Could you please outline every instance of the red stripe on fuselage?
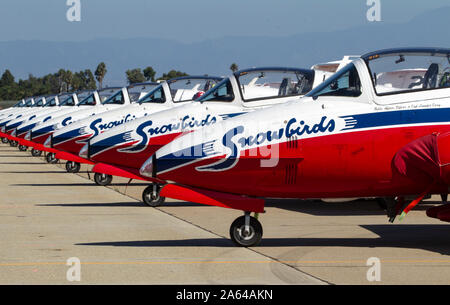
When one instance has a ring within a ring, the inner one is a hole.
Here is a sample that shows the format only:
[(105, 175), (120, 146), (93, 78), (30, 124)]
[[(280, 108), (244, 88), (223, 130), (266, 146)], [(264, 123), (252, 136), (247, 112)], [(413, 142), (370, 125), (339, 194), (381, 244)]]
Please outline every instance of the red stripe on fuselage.
[[(194, 168), (199, 166), (212, 164), (221, 158), (215, 158), (205, 159), (159, 175), (158, 178), (196, 187), (224, 192), (254, 196), (289, 198), (371, 197), (376, 196), (391, 196), (420, 193), (425, 186), (403, 181), (393, 181), (392, 176), (391, 160), (400, 148), (414, 140), (434, 132), (446, 133), (450, 131), (450, 126), (446, 125), (420, 126), (393, 128), (343, 133), (297, 140), (294, 146), (292, 142), (278, 145), (266, 146), (262, 148), (242, 151), (240, 159), (233, 168), (221, 172), (199, 171)], [(272, 152), (276, 166), (272, 167), (261, 167), (261, 159), (269, 159), (263, 157), (268, 151)], [(277, 158), (277, 148), (280, 153)]]

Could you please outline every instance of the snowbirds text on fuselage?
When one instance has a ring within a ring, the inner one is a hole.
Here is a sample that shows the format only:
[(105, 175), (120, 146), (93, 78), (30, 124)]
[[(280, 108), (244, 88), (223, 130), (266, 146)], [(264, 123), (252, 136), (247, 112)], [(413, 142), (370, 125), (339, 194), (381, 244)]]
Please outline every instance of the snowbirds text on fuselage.
[[(207, 92), (197, 101), (136, 120), (92, 138), (84, 148), (80, 155), (97, 163), (92, 170), (97, 173), (126, 177), (131, 179), (152, 180), (139, 175), (139, 169), (143, 162), (158, 149), (183, 133), (189, 132), (244, 113), (278, 103), (283, 103), (290, 99), (304, 95), (333, 73), (327, 71), (306, 69), (272, 67), (268, 68), (264, 67), (238, 71)], [(153, 206), (162, 204), (164, 198), (155, 195), (159, 184), (154, 183), (144, 190), (142, 198), (147, 205)], [(338, 69), (339, 64), (334, 68)]]
[(14, 137), (16, 137), (20, 134), (26, 132), (22, 129), (21, 132), (17, 133), (18, 129), (25, 125), (29, 125), (30, 122), (42, 116), (46, 116), (47, 120), (50, 119), (52, 114), (60, 110), (67, 109), (72, 107), (72, 105), (63, 103), (73, 94), (71, 93), (63, 93), (63, 94), (51, 96), (46, 97), (45, 103), (41, 109), (32, 113), (33, 114), (24, 115), (20, 118), (11, 121), (5, 125), (6, 132), (10, 134)]
[[(262, 236), (262, 226), (256, 218), (250, 216), (251, 212), (260, 213), (264, 212), (264, 200), (260, 197), (285, 198), (318, 198), (385, 197), (388, 201), (388, 216), (392, 222), (399, 213), (402, 217), (427, 194), (441, 194), (447, 197), (450, 180), (450, 49), (418, 48), (383, 50), (367, 54), (351, 63), (301, 99), (248, 114), (237, 119), (232, 119), (178, 138), (158, 151), (141, 168), (141, 174), (156, 179), (175, 182), (164, 187), (159, 195), (178, 199), (242, 210), (246, 213), (234, 222), (230, 229), (230, 237), (238, 246), (250, 246), (258, 244)], [(450, 221), (450, 210), (447, 205), (427, 211), (428, 216)], [(414, 195), (416, 199), (408, 205), (404, 205), (404, 197)]]
[(97, 113), (108, 110), (102, 103), (109, 99), (112, 95), (122, 88), (120, 87), (110, 87), (88, 92), (82, 92), (79, 100), (82, 100), (67, 113), (59, 114), (55, 114), (54, 118), (40, 124), (27, 133), (23, 142), (24, 144), (32, 147), (37, 150), (48, 152), (47, 157), (47, 162), (52, 163), (59, 161), (55, 158), (56, 150), (49, 149), (43, 145), (48, 138), (50, 138), (53, 132), (76, 121)]
[[(151, 91), (143, 94), (137, 102), (130, 104), (125, 107), (121, 107), (115, 110), (98, 114), (79, 121), (54, 133), (51, 144), (54, 149), (61, 150), (72, 155), (65, 155), (64, 159), (68, 161), (67, 166), (68, 171), (74, 172), (70, 166), (75, 167), (75, 172), (79, 167), (78, 163), (90, 163), (90, 161), (80, 159), (79, 154), (80, 150), (90, 138), (114, 128), (143, 117), (181, 105), (185, 104), (200, 96), (205, 92), (220, 82), (223, 78), (210, 76), (184, 76), (165, 81), (161, 83)], [(111, 177), (102, 175), (95, 175), (94, 177), (97, 184), (105, 185), (110, 183)], [(127, 95), (116, 94), (119, 100)], [(58, 153), (57, 158), (62, 155)], [(138, 85), (133, 88), (140, 88)]]

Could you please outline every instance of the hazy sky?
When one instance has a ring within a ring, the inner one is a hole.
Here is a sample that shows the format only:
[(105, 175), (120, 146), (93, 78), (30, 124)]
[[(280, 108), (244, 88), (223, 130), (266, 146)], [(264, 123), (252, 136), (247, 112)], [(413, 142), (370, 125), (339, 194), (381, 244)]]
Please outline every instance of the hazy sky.
[[(66, 0), (0, 0), (0, 40), (41, 40), (66, 41), (89, 40), (103, 37), (124, 38), (147, 37), (170, 39), (185, 42), (195, 42), (206, 39), (227, 36), (246, 36), (250, 35), (271, 36), (282, 36), (305, 32), (324, 31), (333, 31), (367, 23), (366, 14), (368, 7), (365, 0), (163, 0), (81, 0), (81, 22), (67, 22), (66, 13), (69, 8), (66, 4)], [(381, 0), (382, 22), (397, 23), (405, 22), (426, 11), (448, 5), (450, 0)]]

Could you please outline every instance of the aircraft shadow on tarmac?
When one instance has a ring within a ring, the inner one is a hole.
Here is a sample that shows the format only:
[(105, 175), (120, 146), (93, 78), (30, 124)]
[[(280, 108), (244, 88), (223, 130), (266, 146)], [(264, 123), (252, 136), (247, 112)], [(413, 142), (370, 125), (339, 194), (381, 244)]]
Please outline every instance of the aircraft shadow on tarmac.
[(45, 162), (0, 162), (0, 164), (7, 165), (39, 165), (48, 164)]
[(29, 155), (31, 156), (23, 155), (1, 155), (0, 158), (33, 158), (33, 156)]
[(137, 207), (150, 208), (144, 204), (140, 202), (115, 202), (113, 203), (80, 203), (48, 204), (37, 204), (34, 206), (45, 207)]
[[(45, 184), (14, 184), (11, 186), (27, 186), (46, 187), (61, 187), (80, 186), (100, 187), (93, 182), (91, 181), (92, 182), (82, 183), (63, 183), (57, 184), (59, 183)], [(107, 186), (126, 186), (128, 185), (125, 183), (113, 183), (111, 184)], [(147, 186), (149, 185), (147, 184), (131, 184), (127, 186)]]
[[(273, 247), (348, 247), (371, 248), (387, 248), (419, 249), (438, 253), (444, 255), (450, 255), (450, 225), (362, 225), (362, 227), (378, 235), (380, 237), (370, 238), (267, 238), (263, 238), (262, 243), (256, 248)], [(210, 239), (161, 240), (133, 241), (99, 242), (95, 243), (81, 243), (75, 245), (79, 246), (99, 246), (122, 247), (235, 247), (230, 240), (223, 238), (212, 238)]]
[(0, 171), (0, 173), (11, 174), (60, 174), (58, 173), (65, 174), (63, 173), (68, 174), (66, 173), (68, 172), (60, 170), (62, 171)]
[[(266, 201), (266, 207), (273, 207), (290, 211), (303, 213), (316, 216), (359, 216), (382, 215), (386, 215), (385, 209), (384, 211), (375, 200), (358, 200), (347, 202), (329, 203), (318, 200), (281, 199), (270, 199)], [(441, 204), (441, 202), (428, 201), (415, 207), (414, 210), (420, 211), (424, 211), (436, 204)]]

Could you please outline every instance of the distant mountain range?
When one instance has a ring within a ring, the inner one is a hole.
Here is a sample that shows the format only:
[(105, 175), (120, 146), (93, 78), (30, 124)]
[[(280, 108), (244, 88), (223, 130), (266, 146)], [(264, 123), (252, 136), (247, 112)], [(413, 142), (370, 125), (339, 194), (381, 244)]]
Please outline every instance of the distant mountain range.
[[(229, 67), (234, 61), (241, 69), (256, 66), (284, 66), (309, 67), (315, 63), (339, 59), (346, 55), (357, 55), (383, 48), (417, 46), (450, 47), (449, 22), (450, 6), (430, 11), (416, 17), (409, 22), (401, 24), (391, 24), (378, 22), (359, 27), (338, 31), (310, 33), (279, 37), (226, 37), (190, 44), (167, 40), (150, 38), (134, 39), (99, 39), (81, 42), (17, 41), (0, 42), (0, 73), (9, 68), (17, 78), (27, 78), (29, 73), (38, 76), (55, 72), (61, 68), (77, 71), (89, 68), (94, 71), (98, 63), (102, 61), (106, 63), (108, 71), (105, 81), (107, 85), (119, 85), (125, 83), (125, 70), (133, 68), (144, 68), (151, 65), (157, 72), (157, 76), (174, 69), (193, 74), (226, 75), (230, 72)], [(299, 15), (298, 26), (302, 25), (301, 15)]]

